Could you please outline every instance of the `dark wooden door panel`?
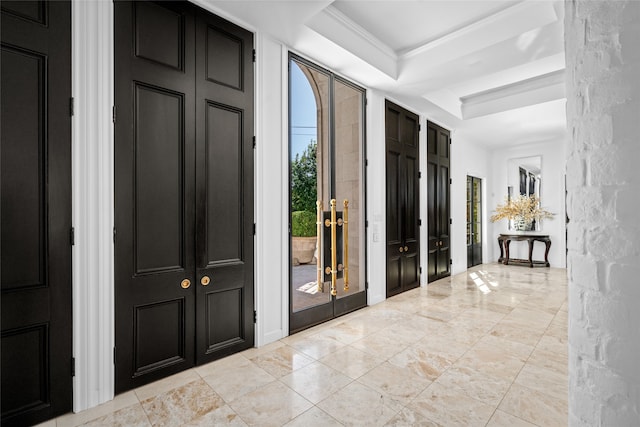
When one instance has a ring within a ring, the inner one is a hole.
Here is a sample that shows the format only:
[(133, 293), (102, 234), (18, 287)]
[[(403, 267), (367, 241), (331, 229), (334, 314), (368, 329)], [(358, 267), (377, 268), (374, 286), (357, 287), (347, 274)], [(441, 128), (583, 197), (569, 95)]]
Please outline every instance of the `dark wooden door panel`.
[(386, 138), (386, 234), (387, 256), (387, 296), (391, 296), (415, 287), (419, 286), (419, 176), (418, 144), (419, 124), (418, 116), (386, 100), (385, 130)]
[(1, 191), (2, 196), (1, 237), (2, 292), (1, 325), (1, 399), (2, 425), (31, 425), (70, 411), (72, 402), (71, 356), (72, 352), (71, 248), (70, 244), (71, 216), (71, 125), (68, 107), (71, 94), (71, 2), (20, 2), (2, 1), (1, 6), (1, 89)]
[(197, 149), (196, 217), (197, 229), (196, 246), (200, 258), (197, 264), (197, 339), (196, 362), (200, 364), (254, 346), (253, 299), (253, 161), (253, 97), (253, 34), (212, 14), (198, 13), (196, 23), (196, 115)]
[[(116, 258), (116, 391), (120, 392), (150, 382), (192, 366), (194, 362), (195, 322), (194, 316), (195, 296), (192, 287), (182, 287), (185, 279), (194, 284), (195, 218), (195, 148), (194, 79), (187, 74), (194, 74), (194, 16), (191, 10), (178, 3), (115, 2), (116, 37), (115, 42), (116, 97), (115, 154), (116, 176), (115, 184)], [(159, 40), (166, 44), (167, 50), (153, 45)]]
[(450, 156), (450, 131), (427, 121), (427, 151), (428, 209), (429, 242), (428, 271), (428, 282), (450, 275), (451, 256), (450, 249)]

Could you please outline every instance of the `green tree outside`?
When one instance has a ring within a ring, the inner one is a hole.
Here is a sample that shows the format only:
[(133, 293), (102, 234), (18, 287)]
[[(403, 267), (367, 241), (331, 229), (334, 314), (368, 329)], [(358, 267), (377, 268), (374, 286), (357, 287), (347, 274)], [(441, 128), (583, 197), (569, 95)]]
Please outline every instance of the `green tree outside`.
[(316, 213), (317, 188), (317, 164), (316, 160), (317, 144), (315, 140), (311, 140), (309, 144), (301, 155), (297, 154), (291, 165), (291, 211), (306, 211)]

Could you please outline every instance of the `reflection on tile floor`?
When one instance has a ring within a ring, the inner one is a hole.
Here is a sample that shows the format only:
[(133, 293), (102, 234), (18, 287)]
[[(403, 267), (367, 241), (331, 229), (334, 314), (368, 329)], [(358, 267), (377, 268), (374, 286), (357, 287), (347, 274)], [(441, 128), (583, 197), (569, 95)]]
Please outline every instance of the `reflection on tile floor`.
[(293, 426), (387, 425), (392, 426), (559, 426), (567, 424), (567, 326), (566, 273), (565, 269), (535, 269), (486, 263), (463, 273), (402, 294), (380, 303), (257, 349), (252, 349), (176, 375), (118, 396), (113, 401), (84, 412), (66, 415), (44, 424), (48, 426), (216, 426), (220, 425)]

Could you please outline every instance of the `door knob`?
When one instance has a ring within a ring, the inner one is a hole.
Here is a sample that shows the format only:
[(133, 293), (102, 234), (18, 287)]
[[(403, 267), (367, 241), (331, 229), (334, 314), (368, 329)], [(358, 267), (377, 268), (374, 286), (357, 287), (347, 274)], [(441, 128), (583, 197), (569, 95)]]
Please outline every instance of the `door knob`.
[(408, 246), (404, 246), (404, 251), (407, 252), (408, 250)]
[(210, 282), (210, 278), (207, 276), (203, 276), (200, 281), (202, 286), (207, 286)]
[(399, 253), (400, 251), (402, 254), (403, 250), (403, 247), (400, 247), (399, 249)]
[(184, 289), (186, 289), (190, 287), (191, 283), (189, 279), (183, 279), (181, 283), (181, 287)]

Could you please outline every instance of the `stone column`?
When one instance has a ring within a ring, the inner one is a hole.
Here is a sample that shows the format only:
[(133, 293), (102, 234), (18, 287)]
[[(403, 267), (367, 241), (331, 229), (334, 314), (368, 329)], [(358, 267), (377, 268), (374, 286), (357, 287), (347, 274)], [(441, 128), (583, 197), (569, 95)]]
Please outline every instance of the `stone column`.
[(565, 4), (565, 25), (568, 135), (567, 172), (569, 230), (569, 424), (573, 426), (631, 426), (640, 423), (640, 2), (633, 0), (603, 1), (568, 0)]

